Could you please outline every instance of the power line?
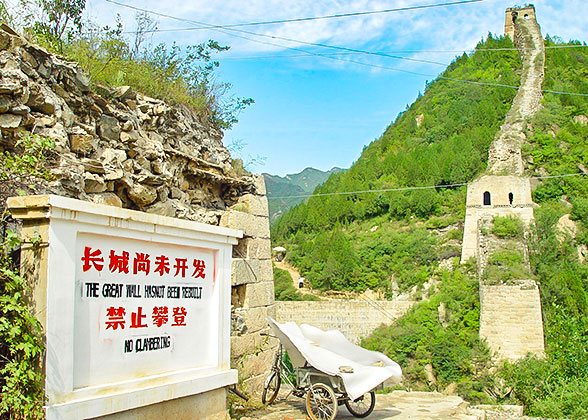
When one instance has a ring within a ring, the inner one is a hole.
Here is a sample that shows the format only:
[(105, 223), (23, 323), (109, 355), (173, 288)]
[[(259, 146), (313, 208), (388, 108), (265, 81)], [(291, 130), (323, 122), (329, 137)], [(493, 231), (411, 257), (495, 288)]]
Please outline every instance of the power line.
[[(488, 49), (475, 48), (471, 49), (449, 50), (403, 50), (381, 51), (381, 53), (394, 54), (409, 54), (432, 53), (462, 53), (483, 51), (481, 52), (508, 51), (533, 50), (533, 48), (492, 48)], [(292, 58), (307, 57), (310, 55), (308, 54), (272, 55), (242, 57), (222, 57), (217, 59), (222, 61), (233, 60), (237, 61), (242, 60), (271, 59), (275, 58), (279, 59), (284, 58)], [(561, 45), (559, 46), (549, 46), (543, 47), (546, 49), (583, 48), (588, 48), (588, 45)], [(335, 52), (331, 53), (320, 53), (320, 56), (356, 55), (363, 54), (358, 52)]]
[[(329, 196), (346, 195), (352, 195), (370, 193), (395, 192), (433, 189), (452, 188), (469, 185), (471, 183), (457, 183), (455, 184), (448, 184), (425, 186), (392, 188), (368, 190), (363, 190), (347, 192), (339, 192), (315, 194), (273, 197), (269, 195), (266, 197), (269, 199), (304, 198)], [(562, 178), (576, 176), (586, 176), (587, 174), (579, 172), (579, 173), (544, 176), (533, 177), (527, 178), (532, 180)]]
[[(188, 28), (167, 29), (148, 31), (146, 32), (160, 32), (183, 31), (187, 31), (216, 28), (221, 29), (241, 27), (267, 25), (309, 21), (341, 18), (388, 13), (424, 9), (443, 7), (481, 2), (487, 0), (461, 0), (463, 1), (458, 1), (435, 4), (421, 5), (371, 11), (366, 11), (345, 13), (329, 15), (308, 17), (256, 22), (218, 25), (211, 25), (206, 28), (196, 28), (192, 27)], [(121, 5), (113, 1), (110, 2)], [(127, 32), (131, 33), (135, 32)]]
[[(239, 29), (229, 29), (225, 30), (216, 28), (212, 25), (192, 20), (157, 12), (150, 10), (129, 5), (113, 0), (104, 0), (107, 2), (131, 9), (197, 25), (216, 31), (263, 44), (278, 46), (282, 48), (299, 51), (310, 55), (321, 56), (321, 54), (286, 46), (266, 42), (249, 38), (242, 35), (238, 35), (231, 32), (245, 33), (249, 35), (274, 39), (306, 45), (362, 54), (386, 57), (395, 59), (447, 66), (448, 64), (431, 61), (398, 56), (379, 52), (375, 52), (356, 49), (319, 43), (315, 43), (277, 36), (252, 32)], [(338, 57), (323, 56), (327, 58), (341, 61), (345, 61), (361, 65), (392, 70), (427, 77), (437, 77), (444, 80), (466, 83), (477, 85), (512, 88), (518, 90), (523, 88), (516, 86), (487, 82), (479, 82), (475, 81), (451, 78), (416, 72), (400, 69), (349, 60), (342, 59)], [(588, 97), (588, 94), (538, 89), (533, 89), (541, 92), (577, 96), (583, 96)]]
[[(447, 64), (428, 60), (424, 60), (398, 56), (377, 52), (372, 52), (339, 46), (335, 46), (326, 44), (298, 40), (280, 36), (253, 32), (240, 29), (226, 28), (226, 31), (218, 28), (214, 25), (161, 13), (150, 10), (129, 5), (113, 0), (104, 0), (107, 2), (131, 9), (164, 17), (189, 23), (199, 25), (201, 29), (207, 29), (229, 34), (236, 32), (248, 35), (295, 43), (303, 45), (340, 50), (350, 52), (356, 52), (362, 54), (381, 56), (395, 59), (432, 64), (443, 66), (447, 66)], [(260, 42), (257, 40), (253, 40), (249, 38), (244, 38), (256, 42)], [(289, 47), (281, 46), (280, 47), (289, 49)], [(477, 0), (481, 2), (486, 0)]]

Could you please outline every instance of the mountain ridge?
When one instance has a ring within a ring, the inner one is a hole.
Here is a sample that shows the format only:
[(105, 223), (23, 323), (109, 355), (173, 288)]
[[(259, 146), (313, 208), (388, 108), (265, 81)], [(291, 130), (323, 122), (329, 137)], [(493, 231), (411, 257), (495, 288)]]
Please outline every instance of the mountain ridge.
[(270, 219), (272, 223), (278, 219), (281, 215), (292, 207), (304, 201), (305, 197), (299, 196), (311, 194), (319, 185), (322, 185), (332, 174), (342, 172), (345, 170), (338, 167), (334, 167), (327, 171), (323, 171), (312, 167), (307, 167), (299, 172), (282, 176), (266, 173), (262, 173), (266, 184)]

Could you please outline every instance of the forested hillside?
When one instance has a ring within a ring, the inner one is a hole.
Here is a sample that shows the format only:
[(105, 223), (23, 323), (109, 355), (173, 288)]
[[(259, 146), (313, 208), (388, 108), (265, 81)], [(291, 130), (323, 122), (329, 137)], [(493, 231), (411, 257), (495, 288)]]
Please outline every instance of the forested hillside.
[[(465, 207), (465, 186), (314, 197), (285, 214), (273, 227), (273, 241), (291, 249), (289, 258), (317, 288), (362, 290), (368, 287), (382, 289), (392, 296), (400, 290), (419, 290), (420, 285), (433, 277), (437, 286), (405, 316), (390, 327), (382, 327), (363, 342), (363, 346), (386, 353), (403, 366), (404, 385), (416, 389), (456, 391), (472, 402), (523, 404), (528, 415), (556, 418), (588, 419), (588, 266), (585, 261), (588, 254), (588, 176), (588, 48), (583, 44), (546, 37), (545, 90), (572, 94), (544, 93), (542, 108), (526, 127), (527, 141), (523, 148), (526, 176), (543, 178), (534, 181), (535, 222), (528, 235), (530, 267), (541, 291), (546, 358), (528, 357), (516, 363), (494, 364), (489, 350), (478, 337), (480, 312), (477, 272), (473, 264), (458, 267)], [(358, 161), (347, 172), (333, 176), (315, 193), (326, 193), (467, 183), (484, 173), (489, 146), (511, 104), (516, 90), (459, 83), (440, 79), (429, 84), (424, 92), (378, 139), (366, 147)], [(521, 64), (515, 51), (486, 51), (482, 49), (512, 47), (511, 40), (489, 36), (472, 55), (457, 58), (442, 76), (449, 78), (517, 85)], [(571, 220), (565, 233), (561, 227), (567, 218)]]
[[(342, 289), (389, 288), (392, 275), (401, 289), (425, 282), (438, 260), (458, 255), (454, 240), (461, 238), (461, 233), (454, 229), (441, 237), (426, 228), (443, 228), (464, 220), (465, 187), (450, 188), (313, 197), (281, 217), (273, 227), (272, 237), (275, 244), (288, 244), (293, 251), (290, 258), (317, 287), (325, 289)], [(460, 83), (439, 79), (427, 85), (425, 93), (390, 125), (381, 137), (366, 147), (358, 161), (346, 172), (333, 175), (315, 193), (324, 193), (467, 183), (485, 169), (488, 147), (501, 124), (516, 92), (512, 89)], [(517, 51), (479, 51), (456, 58), (442, 76), (450, 78), (518, 85), (521, 62)], [(478, 49), (513, 48), (510, 38), (496, 38), (489, 35), (485, 41), (479, 43)]]

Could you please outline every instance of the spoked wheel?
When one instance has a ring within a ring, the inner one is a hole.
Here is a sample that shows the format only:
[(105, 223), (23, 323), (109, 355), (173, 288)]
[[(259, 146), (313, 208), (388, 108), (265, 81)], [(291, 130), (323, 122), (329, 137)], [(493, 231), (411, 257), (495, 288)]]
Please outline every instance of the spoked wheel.
[(262, 404), (271, 404), (276, 398), (280, 389), (281, 381), (280, 375), (273, 371), (272, 371), (265, 381), (262, 396)]
[(375, 405), (375, 395), (374, 391), (370, 391), (362, 396), (355, 400), (345, 400), (344, 403), (349, 412), (354, 416), (360, 418), (366, 417), (371, 414), (374, 409)]
[(327, 385), (320, 383), (318, 383), (311, 386), (306, 397), (306, 410), (309, 416), (313, 420), (334, 420), (337, 414), (337, 405), (338, 407), (337, 399), (332, 389)]

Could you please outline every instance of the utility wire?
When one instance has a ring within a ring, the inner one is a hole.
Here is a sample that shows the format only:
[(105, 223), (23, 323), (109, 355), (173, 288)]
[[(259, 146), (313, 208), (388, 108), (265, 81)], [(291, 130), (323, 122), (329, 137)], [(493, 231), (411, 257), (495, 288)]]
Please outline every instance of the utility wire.
[[(206, 29), (221, 29), (251, 26), (256, 26), (300, 22), (319, 20), (343, 18), (357, 16), (371, 15), (414, 10), (425, 9), (482, 2), (487, 0), (464, 0), (435, 4), (421, 5), (371, 11), (366, 11), (345, 13), (329, 15), (308, 17), (256, 22), (218, 25), (211, 25), (207, 27), (196, 27), (172, 29), (159, 29), (146, 32), (160, 32), (183, 31), (188, 31)], [(114, 1), (109, 2), (121, 5), (123, 5)], [(126, 32), (129, 33), (135, 33), (136, 31)]]
[[(408, 54), (431, 53), (462, 53), (483, 51), (483, 52), (506, 51), (510, 51), (533, 50), (533, 48), (504, 48), (484, 49), (472, 48), (474, 49), (450, 50), (405, 50), (381, 51), (381, 53), (394, 54)], [(221, 61), (233, 60), (237, 61), (242, 60), (271, 59), (309, 57), (308, 53), (304, 54), (276, 55), (272, 55), (241, 57), (222, 57), (217, 59)], [(588, 48), (588, 45), (561, 45), (559, 46), (551, 46), (543, 47), (546, 49), (581, 48)], [(334, 52), (330, 53), (320, 53), (320, 56), (358, 55), (363, 53), (357, 52)]]
[[(113, 0), (104, 0), (107, 2), (131, 9), (197, 25), (213, 30), (255, 42), (276, 46), (275, 44), (249, 38), (242, 35), (233, 34), (233, 32), (243, 33), (249, 35), (274, 39), (306, 45), (339, 50), (343, 51), (369, 55), (379, 56), (403, 60), (446, 66), (448, 64), (431, 61), (398, 56), (379, 52), (375, 52), (356, 49), (319, 43), (315, 43), (271, 35), (258, 33), (237, 29), (229, 29), (225, 30), (216, 28), (212, 25), (192, 20), (157, 12), (150, 10), (129, 5)], [(327, 58), (344, 61), (366, 66), (387, 69), (395, 71), (399, 71), (426, 77), (437, 77), (444, 80), (479, 85), (511, 88), (518, 90), (523, 88), (516, 86), (486, 82), (479, 82), (475, 81), (451, 78), (416, 72), (400, 69), (349, 60), (345, 60), (337, 57), (325, 56)], [(541, 92), (577, 96), (583, 96), (588, 97), (588, 94), (538, 89), (533, 89)], [(300, 51), (310, 55), (321, 56), (321, 54), (282, 45), (277, 45), (283, 48)]]
[(253, 32), (240, 29), (234, 29), (221, 30), (210, 24), (161, 13), (146, 9), (122, 3), (115, 0), (106, 0), (104, 1), (137, 11), (153, 14), (171, 19), (190, 23), (194, 25), (198, 25), (200, 28), (214, 30), (227, 34), (227, 30), (231, 33), (236, 32), (248, 35), (267, 38), (317, 47), (333, 49), (350, 52), (354, 52), (391, 58), (402, 60), (412, 61), (445, 66), (448, 64), (427, 60), (423, 60), (391, 55), (386, 53), (364, 51), (356, 49), (319, 43), (308, 42), (280, 36)]
[[(339, 192), (315, 194), (284, 196), (274, 197), (268, 194), (268, 199), (304, 198), (313, 197), (344, 195), (352, 195), (370, 193), (395, 192), (432, 189), (451, 188), (469, 185), (471, 183), (458, 183), (454, 184), (447, 184), (426, 186), (406, 187), (392, 188), (368, 190), (363, 190), (347, 192)], [(562, 178), (576, 176), (586, 176), (587, 174), (580, 172), (579, 173), (556, 175), (532, 177), (528, 178), (533, 180), (546, 179)]]

